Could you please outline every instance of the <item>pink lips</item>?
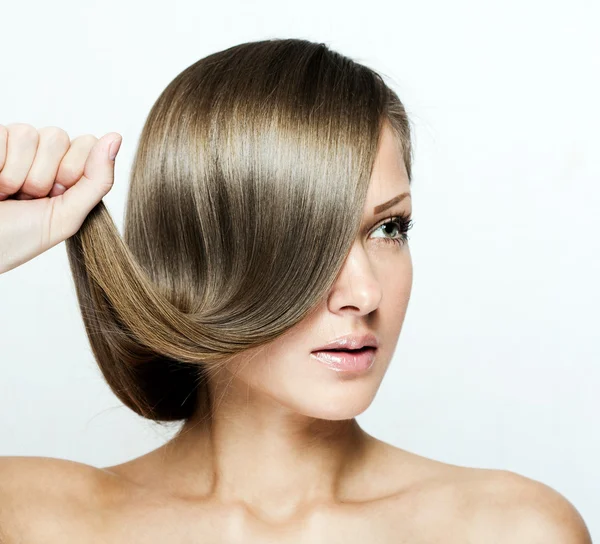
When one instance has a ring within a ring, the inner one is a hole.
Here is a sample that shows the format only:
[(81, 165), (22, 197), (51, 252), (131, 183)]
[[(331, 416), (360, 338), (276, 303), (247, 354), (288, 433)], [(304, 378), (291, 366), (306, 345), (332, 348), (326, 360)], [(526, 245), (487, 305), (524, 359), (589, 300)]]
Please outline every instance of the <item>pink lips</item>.
[(317, 351), (311, 352), (311, 355), (334, 371), (341, 372), (346, 372), (358, 374), (368, 371), (372, 366), (375, 360), (376, 348), (370, 347), (365, 347), (360, 349), (351, 351), (327, 350)]
[(318, 347), (313, 351), (332, 350), (357, 350), (364, 347), (370, 347), (377, 348), (379, 344), (377, 338), (374, 334), (367, 332), (361, 334), (355, 333), (346, 335), (336, 338), (336, 339)]
[(372, 367), (379, 344), (377, 337), (372, 333), (366, 331), (361, 333), (356, 332), (339, 337), (315, 349), (310, 354), (320, 362), (323, 363), (333, 370), (340, 372), (359, 374), (367, 371)]

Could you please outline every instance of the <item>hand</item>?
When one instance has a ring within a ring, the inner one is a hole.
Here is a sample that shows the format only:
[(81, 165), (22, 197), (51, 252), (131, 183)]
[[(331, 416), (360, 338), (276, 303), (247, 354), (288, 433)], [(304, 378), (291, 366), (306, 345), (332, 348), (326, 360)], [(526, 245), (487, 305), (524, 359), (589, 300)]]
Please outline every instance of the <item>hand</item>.
[(77, 232), (90, 212), (111, 189), (114, 181), (114, 160), (109, 159), (109, 146), (116, 140), (113, 152), (118, 151), (121, 139), (119, 133), (111, 132), (98, 139), (92, 135), (80, 136), (71, 141), (67, 133), (58, 127), (46, 127), (39, 130), (28, 124), (15, 123), (7, 126), (0, 125), (0, 274), (21, 265), (73, 235)]

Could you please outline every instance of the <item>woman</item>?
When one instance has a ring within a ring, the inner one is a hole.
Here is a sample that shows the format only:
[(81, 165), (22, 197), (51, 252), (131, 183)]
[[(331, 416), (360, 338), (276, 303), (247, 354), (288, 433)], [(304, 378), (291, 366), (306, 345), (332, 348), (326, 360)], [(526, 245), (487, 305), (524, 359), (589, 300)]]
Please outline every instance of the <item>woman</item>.
[(107, 383), (124, 404), (150, 421), (183, 421), (180, 432), (164, 446), (123, 464), (99, 469), (79, 463), (47, 458), (4, 458), (0, 464), (0, 524), (6, 542), (436, 542), (590, 542), (586, 526), (573, 505), (548, 486), (507, 471), (468, 468), (435, 461), (385, 443), (362, 430), (354, 419), (371, 404), (393, 355), (410, 298), (413, 268), (406, 235), (412, 224), (411, 172), (412, 152), (409, 121), (401, 101), (376, 72), (320, 44), (293, 38), (245, 43), (211, 55), (188, 67), (169, 84), (149, 112), (135, 156), (122, 240), (101, 199), (113, 186), (114, 158), (121, 141), (117, 133), (71, 139), (61, 128), (11, 124), (0, 131), (0, 237), (1, 271), (11, 270), (65, 239), (89, 342)]

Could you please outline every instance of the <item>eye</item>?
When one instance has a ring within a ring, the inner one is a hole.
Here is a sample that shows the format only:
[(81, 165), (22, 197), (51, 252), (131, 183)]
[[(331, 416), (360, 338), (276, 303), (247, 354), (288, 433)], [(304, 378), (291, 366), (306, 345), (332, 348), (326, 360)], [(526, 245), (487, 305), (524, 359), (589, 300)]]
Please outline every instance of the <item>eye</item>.
[[(373, 232), (378, 232), (381, 228), (385, 235), (383, 238), (384, 242), (397, 244), (399, 246), (403, 246), (408, 240), (407, 232), (413, 227), (413, 221), (410, 215), (406, 214), (401, 214), (393, 217), (389, 217)], [(392, 237), (386, 237), (389, 233)]]

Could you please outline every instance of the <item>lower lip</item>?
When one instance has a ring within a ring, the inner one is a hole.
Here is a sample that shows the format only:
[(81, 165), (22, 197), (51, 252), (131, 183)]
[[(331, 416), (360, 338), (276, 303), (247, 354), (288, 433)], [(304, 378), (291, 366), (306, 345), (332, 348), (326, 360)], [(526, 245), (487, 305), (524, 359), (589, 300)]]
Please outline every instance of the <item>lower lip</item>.
[(364, 349), (352, 351), (321, 351), (311, 352), (311, 355), (330, 368), (338, 372), (347, 372), (356, 374), (368, 371), (373, 365), (375, 358), (376, 348), (364, 348)]

